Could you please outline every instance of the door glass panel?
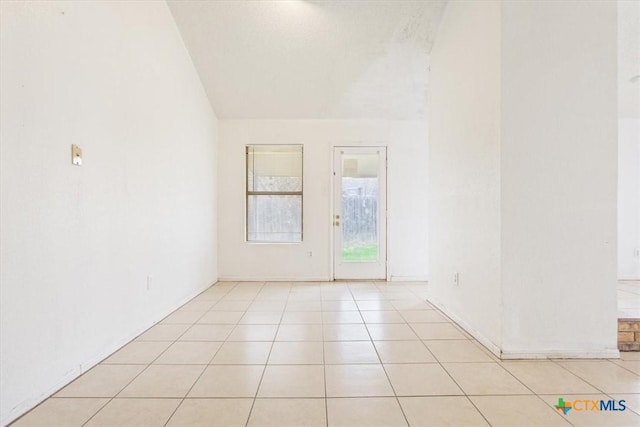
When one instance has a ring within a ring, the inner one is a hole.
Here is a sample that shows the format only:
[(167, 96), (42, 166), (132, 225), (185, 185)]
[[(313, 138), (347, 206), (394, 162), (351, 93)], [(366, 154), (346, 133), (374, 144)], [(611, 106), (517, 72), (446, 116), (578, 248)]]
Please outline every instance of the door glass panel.
[(340, 221), (342, 225), (342, 237), (341, 260), (346, 261), (377, 261), (379, 249), (378, 234), (378, 185), (379, 156), (376, 152), (369, 154), (342, 154), (342, 211)]

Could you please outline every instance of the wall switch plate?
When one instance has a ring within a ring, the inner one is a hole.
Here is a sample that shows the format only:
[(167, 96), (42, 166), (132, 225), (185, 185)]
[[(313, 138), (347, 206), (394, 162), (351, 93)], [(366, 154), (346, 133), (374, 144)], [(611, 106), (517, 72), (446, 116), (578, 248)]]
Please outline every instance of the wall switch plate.
[(459, 286), (459, 273), (457, 272), (455, 272), (453, 277), (453, 281), (454, 285)]
[(152, 275), (148, 275), (147, 278), (147, 290), (150, 290), (152, 286), (153, 282), (153, 277)]
[(72, 145), (71, 147), (72, 159), (72, 164), (74, 165), (81, 166), (82, 164), (82, 149), (76, 145)]
[(640, 248), (635, 248), (634, 251), (634, 257), (639, 258), (640, 258)]

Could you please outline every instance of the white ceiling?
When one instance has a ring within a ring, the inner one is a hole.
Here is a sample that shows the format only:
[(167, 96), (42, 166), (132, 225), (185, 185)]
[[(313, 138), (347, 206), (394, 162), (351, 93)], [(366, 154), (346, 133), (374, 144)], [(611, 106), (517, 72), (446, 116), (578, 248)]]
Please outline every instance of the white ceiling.
[(360, 119), (364, 118), (409, 119), (426, 117), (426, 103), (428, 57), (445, 4), (445, 0), (427, 1), (383, 1), (347, 0), (307, 1), (303, 0), (255, 1), (240, 0), (222, 1), (168, 0), (169, 6), (218, 117), (223, 119), (246, 118), (280, 119), (311, 118)]

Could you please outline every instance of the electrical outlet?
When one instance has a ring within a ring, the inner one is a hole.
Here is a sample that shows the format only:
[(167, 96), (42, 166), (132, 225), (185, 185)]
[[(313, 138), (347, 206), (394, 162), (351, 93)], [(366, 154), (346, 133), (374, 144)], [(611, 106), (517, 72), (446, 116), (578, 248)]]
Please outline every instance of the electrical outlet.
[(153, 276), (152, 275), (148, 275), (147, 278), (147, 290), (149, 291), (151, 289), (153, 280)]
[(459, 272), (455, 272), (453, 276), (453, 281), (454, 285), (459, 286)]
[(311, 251), (309, 251), (308, 254), (309, 257), (312, 257), (313, 256), (313, 252)]

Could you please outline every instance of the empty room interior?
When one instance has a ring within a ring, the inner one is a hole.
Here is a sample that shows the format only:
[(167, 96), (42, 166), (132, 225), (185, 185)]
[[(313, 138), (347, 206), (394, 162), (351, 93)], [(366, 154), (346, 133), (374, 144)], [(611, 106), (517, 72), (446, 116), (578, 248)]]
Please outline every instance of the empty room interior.
[(69, 0), (0, 0), (0, 426), (525, 426), (640, 426), (640, 1), (634, 0), (415, 0)]

